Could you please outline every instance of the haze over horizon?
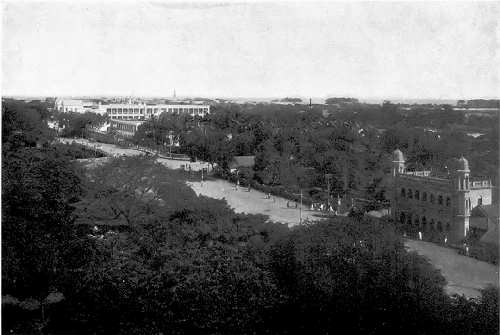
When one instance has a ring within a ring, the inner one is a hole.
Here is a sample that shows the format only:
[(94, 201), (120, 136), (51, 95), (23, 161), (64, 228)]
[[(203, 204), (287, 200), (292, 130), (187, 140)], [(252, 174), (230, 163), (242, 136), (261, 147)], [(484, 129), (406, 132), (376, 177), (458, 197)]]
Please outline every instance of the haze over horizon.
[(359, 3), (298, 3), (276, 2), (225, 4), (211, 2), (189, 3), (157, 2), (72, 3), (56, 2), (6, 2), (3, 7), (2, 35), (2, 95), (19, 96), (171, 96), (175, 87), (180, 96), (223, 97), (355, 97), (361, 100), (404, 99), (447, 100), (500, 97), (500, 7), (499, 3), (478, 2), (460, 3), (389, 3), (379, 2)]

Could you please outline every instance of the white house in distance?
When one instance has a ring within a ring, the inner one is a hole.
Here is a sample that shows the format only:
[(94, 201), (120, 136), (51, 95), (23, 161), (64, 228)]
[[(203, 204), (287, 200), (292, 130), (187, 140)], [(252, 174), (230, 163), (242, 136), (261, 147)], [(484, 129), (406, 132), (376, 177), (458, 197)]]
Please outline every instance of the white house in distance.
[(118, 103), (102, 104), (93, 100), (73, 99), (57, 98), (55, 104), (55, 109), (60, 112), (68, 112), (79, 113), (92, 112), (109, 116), (111, 120), (146, 120), (152, 117), (158, 117), (161, 113), (182, 114), (188, 114), (194, 117), (203, 117), (210, 113), (210, 106), (201, 104), (155, 104), (137, 103), (133, 102), (129, 99), (129, 103)]
[(188, 104), (157, 104), (134, 101), (130, 99), (125, 103), (104, 103), (87, 100), (66, 99), (58, 98), (55, 104), (55, 110), (62, 112), (70, 112), (79, 113), (92, 112), (108, 116), (110, 121), (107, 129), (126, 137), (133, 136), (141, 124), (145, 121), (154, 117), (157, 117), (164, 113), (175, 114), (187, 114), (193, 117), (204, 117), (210, 113), (210, 105), (194, 103)]
[(90, 100), (72, 99), (57, 98), (55, 104), (55, 110), (66, 113), (68, 112), (79, 113), (83, 113), (90, 112), (97, 113), (102, 115), (106, 113), (105, 109), (102, 109), (100, 104)]
[(204, 117), (210, 113), (210, 105), (188, 104), (161, 104), (129, 103), (127, 104), (111, 104), (101, 105), (101, 109), (105, 110), (105, 114), (110, 118), (110, 129), (115, 131), (123, 136), (130, 137), (134, 135), (140, 125), (147, 120), (165, 113), (172, 114), (188, 114), (194, 117)]
[(101, 108), (105, 110), (105, 114), (110, 118), (110, 128), (123, 136), (128, 137), (134, 136), (135, 133), (140, 125), (147, 120), (153, 117), (157, 117), (163, 113), (176, 114), (188, 114), (194, 117), (204, 117), (210, 113), (210, 105), (186, 104), (147, 104), (143, 103), (135, 104), (130, 102), (127, 104), (113, 104), (101, 105)]
[(191, 104), (187, 105), (179, 104), (158, 104), (152, 105), (127, 103), (129, 104), (113, 104), (101, 105), (101, 109), (105, 110), (105, 113), (109, 116), (111, 120), (146, 120), (152, 117), (158, 117), (161, 113), (178, 114), (188, 114), (194, 117), (195, 116), (203, 117), (210, 113), (210, 105), (205, 105)]

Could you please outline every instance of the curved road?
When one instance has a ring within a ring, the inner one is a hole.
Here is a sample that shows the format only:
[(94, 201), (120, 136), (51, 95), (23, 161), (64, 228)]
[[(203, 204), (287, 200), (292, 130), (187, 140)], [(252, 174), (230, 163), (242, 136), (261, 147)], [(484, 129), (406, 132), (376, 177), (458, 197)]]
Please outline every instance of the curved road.
[[(499, 286), (499, 270), (497, 266), (458, 254), (455, 250), (442, 247), (432, 243), (413, 240), (406, 240), (405, 245), (408, 250), (414, 251), (428, 259), (443, 275), (447, 281), (446, 291), (450, 294), (462, 294), (468, 297), (480, 297), (480, 289), (489, 285)], [(293, 226), (299, 224), (299, 209), (286, 208), (287, 199), (272, 196), (272, 199), (266, 199), (265, 194), (255, 190), (248, 192), (243, 188), (235, 189), (233, 184), (223, 180), (210, 181), (188, 183), (197, 194), (219, 199), (225, 199), (236, 212), (254, 214), (263, 214), (268, 216), (271, 220), (284, 223)], [(95, 145), (100, 150), (114, 156), (124, 155), (128, 156), (143, 155), (144, 152), (136, 149), (122, 148), (109, 144), (91, 142), (85, 139), (59, 139), (64, 143), (76, 142), (94, 148)], [(207, 163), (201, 162), (192, 163), (181, 161), (160, 158), (157, 160), (169, 168), (177, 169), (186, 164), (190, 164), (192, 170), (197, 171), (203, 167), (208, 167)], [(314, 218), (313, 213), (303, 206), (302, 215), (303, 220), (318, 220), (318, 216)]]

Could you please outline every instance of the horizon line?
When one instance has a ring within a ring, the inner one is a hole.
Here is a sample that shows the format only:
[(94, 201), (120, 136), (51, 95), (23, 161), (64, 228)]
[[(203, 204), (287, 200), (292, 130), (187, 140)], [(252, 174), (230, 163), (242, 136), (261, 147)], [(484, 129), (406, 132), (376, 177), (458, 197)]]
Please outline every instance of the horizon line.
[(115, 97), (123, 98), (127, 97), (134, 98), (158, 98), (171, 99), (194, 98), (217, 99), (260, 99), (264, 100), (271, 99), (298, 98), (303, 100), (314, 99), (343, 98), (351, 98), (361, 100), (445, 100), (500, 100), (500, 96), (496, 97), (491, 96), (461, 97), (460, 98), (456, 97), (452, 98), (448, 97), (408, 97), (386, 96), (382, 97), (378, 96), (364, 96), (335, 94), (320, 96), (293, 95), (293, 94), (281, 96), (234, 96), (212, 95), (193, 94), (185, 95), (177, 95), (174, 97), (171, 95), (159, 95), (147, 94), (143, 95), (135, 94), (1, 94), (2, 98), (17, 97), (42, 97), (47, 98), (52, 97), (59, 98), (67, 98), (71, 97), (75, 98), (98, 97), (112, 98)]

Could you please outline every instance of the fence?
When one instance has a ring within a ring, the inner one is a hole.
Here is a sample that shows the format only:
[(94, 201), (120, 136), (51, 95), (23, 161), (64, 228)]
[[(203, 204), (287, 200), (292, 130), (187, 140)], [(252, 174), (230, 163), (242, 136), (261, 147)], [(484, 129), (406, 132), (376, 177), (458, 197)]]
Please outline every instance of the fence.
[(98, 142), (117, 145), (118, 146), (128, 148), (136, 148), (139, 150), (153, 154), (158, 154), (163, 158), (177, 160), (190, 161), (191, 159), (188, 155), (184, 154), (176, 153), (172, 153), (168, 150), (160, 146), (156, 148), (146, 147), (142, 147), (137, 145), (133, 143), (128, 139), (94, 131), (88, 129), (86, 132), (87, 137), (93, 139)]

